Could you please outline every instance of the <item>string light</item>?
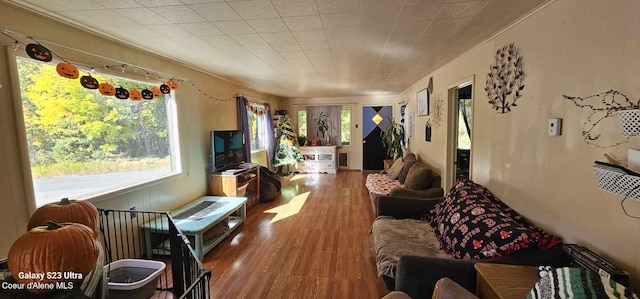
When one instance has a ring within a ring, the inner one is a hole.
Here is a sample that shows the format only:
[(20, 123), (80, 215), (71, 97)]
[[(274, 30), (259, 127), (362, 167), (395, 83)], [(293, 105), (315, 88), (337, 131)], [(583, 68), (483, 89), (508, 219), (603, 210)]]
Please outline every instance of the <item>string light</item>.
[[(6, 36), (15, 42), (12, 46), (14, 51), (17, 50), (20, 44), (27, 45), (8, 34), (11, 33), (14, 35), (19, 35), (32, 41), (38, 44), (42, 44), (39, 41), (32, 37), (6, 29), (1, 31), (0, 34)], [(203, 91), (190, 80), (176, 79), (173, 77), (175, 81), (184, 82), (188, 82), (200, 93), (211, 100), (219, 102), (226, 101), (232, 101), (236, 99), (236, 96), (240, 96), (239, 94), (233, 97), (227, 98), (217, 98), (210, 95)], [(152, 76), (157, 78), (158, 81), (165, 83), (162, 76), (156, 73), (134, 65), (131, 65), (136, 73), (137, 73), (139, 69), (145, 72), (145, 78), (148, 79)], [(122, 73), (126, 73), (126, 69), (129, 65), (125, 63), (121, 64), (113, 65), (105, 65), (102, 67), (106, 70), (118, 69), (119, 66)], [(73, 64), (77, 66), (83, 66), (90, 70), (90, 73), (97, 73), (96, 67), (73, 62)], [(70, 62), (51, 50), (52, 55), (63, 61), (70, 63)], [(107, 57), (103, 57), (96, 54), (92, 54), (97, 57), (114, 61), (117, 61)], [(74, 50), (86, 53), (81, 50), (73, 49)], [(172, 77), (171, 75), (166, 77)]]
[[(594, 134), (593, 131), (603, 120), (617, 115), (619, 111), (625, 110), (638, 109), (640, 106), (640, 99), (636, 102), (631, 101), (626, 95), (614, 90), (604, 92), (586, 97), (580, 97), (563, 95), (564, 98), (572, 102), (577, 107), (590, 109), (591, 111), (583, 125), (582, 135), (586, 143), (592, 146), (604, 149), (618, 146), (627, 143), (631, 137), (637, 136), (637, 132), (616, 143), (610, 144), (600, 144), (595, 141), (600, 140), (601, 134)], [(585, 102), (593, 98), (599, 98), (601, 105), (592, 104)], [(616, 99), (617, 96), (623, 98), (623, 100)]]

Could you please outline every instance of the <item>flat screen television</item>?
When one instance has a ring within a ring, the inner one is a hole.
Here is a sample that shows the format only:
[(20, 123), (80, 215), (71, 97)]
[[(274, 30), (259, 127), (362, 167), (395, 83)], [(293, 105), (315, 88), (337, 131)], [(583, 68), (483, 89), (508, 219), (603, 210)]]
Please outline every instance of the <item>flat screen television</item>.
[(244, 136), (241, 130), (215, 130), (210, 132), (211, 152), (211, 166), (210, 164), (211, 173), (215, 173), (237, 167), (246, 161), (246, 158), (244, 152), (244, 145), (245, 143)]

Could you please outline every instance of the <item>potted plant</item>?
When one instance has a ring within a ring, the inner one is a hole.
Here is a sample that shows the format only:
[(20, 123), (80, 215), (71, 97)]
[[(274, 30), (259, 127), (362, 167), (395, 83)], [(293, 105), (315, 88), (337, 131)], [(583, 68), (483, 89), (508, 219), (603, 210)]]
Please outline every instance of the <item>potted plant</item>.
[(326, 144), (328, 145), (329, 144), (329, 140), (328, 129), (329, 131), (328, 122), (328, 117), (326, 113), (325, 112), (321, 112), (318, 118), (315, 119), (316, 125), (316, 137), (321, 134), (322, 138), (326, 138)]
[(402, 156), (402, 146), (404, 142), (405, 134), (404, 127), (400, 124), (395, 122), (394, 118), (390, 118), (390, 123), (387, 129), (381, 132), (382, 145), (385, 147), (388, 157), (396, 158)]
[(303, 136), (298, 136), (297, 139), (299, 146), (306, 146), (307, 139), (306, 136), (305, 136), (301, 135)]

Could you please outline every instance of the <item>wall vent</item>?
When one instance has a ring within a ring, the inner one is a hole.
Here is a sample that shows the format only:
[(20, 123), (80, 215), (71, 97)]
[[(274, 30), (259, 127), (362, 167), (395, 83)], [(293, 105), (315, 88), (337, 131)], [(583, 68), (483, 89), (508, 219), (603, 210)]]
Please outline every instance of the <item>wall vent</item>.
[(347, 168), (348, 166), (348, 153), (346, 152), (342, 152), (338, 153), (338, 167), (343, 168)]

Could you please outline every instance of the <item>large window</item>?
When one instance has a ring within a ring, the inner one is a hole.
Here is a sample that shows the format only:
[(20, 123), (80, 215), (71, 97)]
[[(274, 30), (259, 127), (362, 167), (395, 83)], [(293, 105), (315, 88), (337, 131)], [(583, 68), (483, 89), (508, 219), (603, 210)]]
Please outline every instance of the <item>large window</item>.
[(343, 146), (352, 144), (351, 143), (351, 109), (344, 109), (344, 107), (341, 111), (341, 142)]
[(272, 138), (274, 137), (267, 134), (267, 115), (265, 112), (265, 106), (258, 104), (251, 104), (250, 107), (247, 107), (247, 112), (249, 127), (249, 139), (252, 151), (261, 150), (266, 149), (267, 145), (266, 138)]
[[(22, 100), (22, 108), (37, 207), (67, 197), (74, 199), (85, 199), (180, 172), (174, 94), (159, 97), (152, 100), (121, 100), (111, 96), (103, 96), (96, 90), (84, 88), (78, 80), (69, 80), (58, 75), (54, 65), (18, 58), (17, 62)], [(115, 87), (123, 87), (128, 90), (136, 89), (140, 91), (153, 88), (155, 84), (93, 74), (99, 83), (107, 82)]]
[(298, 110), (298, 136), (307, 136), (307, 117), (306, 110)]

